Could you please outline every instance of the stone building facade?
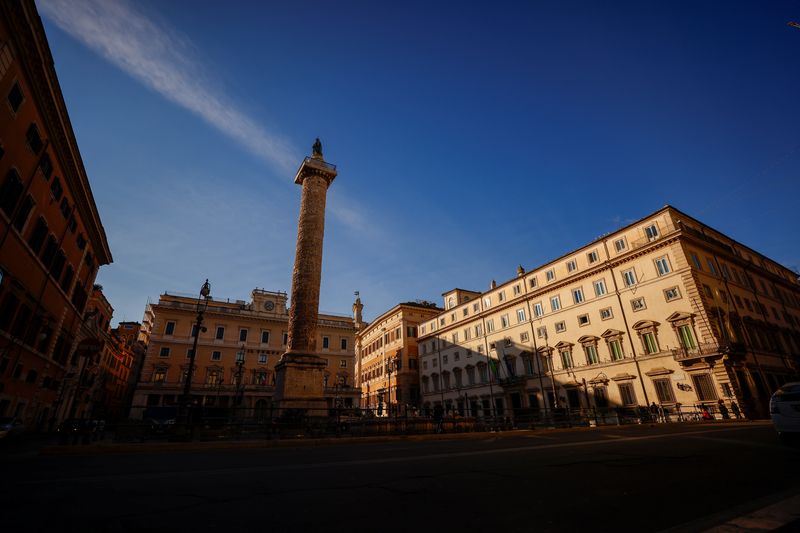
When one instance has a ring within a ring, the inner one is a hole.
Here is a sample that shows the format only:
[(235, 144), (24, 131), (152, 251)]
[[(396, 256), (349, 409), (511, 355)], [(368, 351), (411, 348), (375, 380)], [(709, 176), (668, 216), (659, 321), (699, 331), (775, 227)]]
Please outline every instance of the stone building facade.
[(55, 411), (63, 411), (64, 383), (79, 365), (76, 359), (78, 338), (85, 321), (84, 313), (99, 267), (113, 261), (61, 92), (44, 30), (33, 0), (9, 0), (0, 3), (0, 96), (4, 100), (0, 114), (0, 416), (16, 416), (29, 427), (43, 428), (45, 423), (53, 421)]
[[(211, 299), (204, 315), (203, 329), (199, 335), (191, 395), (200, 405), (220, 407), (243, 406), (248, 416), (264, 417), (272, 402), (275, 382), (275, 366), (287, 349), (289, 314), (286, 293), (254, 289), (249, 302)], [(158, 303), (147, 304), (152, 319), (146, 355), (133, 399), (132, 417), (143, 417), (148, 406), (176, 406), (181, 396), (193, 342), (198, 300), (194, 297), (166, 293), (160, 296)], [(325, 397), (330, 405), (354, 405), (359, 395), (354, 387), (354, 361), (355, 330), (353, 318), (319, 313), (316, 334), (317, 352), (325, 359), (324, 378)], [(245, 355), (241, 369), (236, 363), (238, 354)]]
[[(442, 310), (434, 304), (423, 302), (406, 302), (397, 305), (376, 318), (371, 324), (365, 325), (358, 333), (356, 339), (356, 384), (361, 390), (361, 408), (373, 410), (380, 415), (392, 412), (406, 413), (409, 408), (420, 408), (421, 398), (419, 388), (419, 366), (417, 340), (420, 324), (438, 314)], [(356, 319), (360, 323), (361, 309), (357, 308)]]
[(609, 411), (656, 404), (670, 416), (705, 405), (713, 410), (720, 400), (730, 408), (733, 401), (749, 417), (765, 417), (769, 396), (781, 383), (797, 378), (800, 361), (800, 288), (796, 273), (669, 205), (655, 213), (528, 272), (519, 266), (516, 277), (482, 292), (455, 290), (445, 294), (445, 310), (419, 327), (421, 387), (426, 408), (438, 403), (471, 416), (542, 416), (557, 410)]

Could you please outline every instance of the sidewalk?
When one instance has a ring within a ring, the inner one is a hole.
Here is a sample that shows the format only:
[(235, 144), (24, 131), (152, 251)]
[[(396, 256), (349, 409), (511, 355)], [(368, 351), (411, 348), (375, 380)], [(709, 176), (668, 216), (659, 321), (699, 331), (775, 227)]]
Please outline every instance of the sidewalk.
[(38, 454), (48, 456), (89, 455), (103, 454), (157, 453), (180, 451), (185, 452), (242, 449), (260, 449), (327, 446), (341, 444), (355, 444), (381, 443), (397, 441), (409, 442), (443, 440), (465, 440), (500, 439), (532, 435), (572, 432), (599, 432), (622, 428), (628, 431), (646, 431), (652, 428), (673, 429), (702, 426), (739, 425), (771, 425), (770, 421), (732, 421), (671, 423), (667, 424), (648, 424), (621, 426), (583, 427), (541, 429), (515, 429), (503, 431), (460, 432), (432, 434), (390, 435), (355, 437), (333, 437), (311, 438), (299, 436), (294, 438), (237, 440), (166, 442), (118, 443), (109, 438), (86, 445), (58, 445), (53, 443), (39, 447)]

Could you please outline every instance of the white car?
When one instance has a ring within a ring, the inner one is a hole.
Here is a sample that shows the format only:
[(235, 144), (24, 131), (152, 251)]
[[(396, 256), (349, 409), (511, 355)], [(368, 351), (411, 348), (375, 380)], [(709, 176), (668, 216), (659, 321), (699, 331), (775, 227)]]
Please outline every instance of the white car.
[(784, 437), (790, 434), (800, 434), (800, 382), (792, 382), (784, 385), (777, 390), (772, 396), (770, 400), (770, 413), (773, 424), (780, 437)]

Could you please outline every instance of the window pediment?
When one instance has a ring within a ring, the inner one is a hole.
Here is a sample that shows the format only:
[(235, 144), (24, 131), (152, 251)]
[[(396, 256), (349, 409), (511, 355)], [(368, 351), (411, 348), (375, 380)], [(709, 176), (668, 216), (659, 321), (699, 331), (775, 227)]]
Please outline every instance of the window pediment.
[(573, 345), (573, 343), (563, 341), (559, 341), (555, 346), (555, 348), (559, 350), (564, 349), (570, 349)]
[(586, 335), (579, 338), (578, 342), (582, 344), (589, 344), (596, 343), (600, 339), (599, 338), (593, 335)]
[(608, 329), (600, 335), (603, 338), (607, 338), (620, 337), (625, 333), (621, 331), (613, 329)]
[(694, 314), (685, 312), (675, 312), (665, 319), (669, 322), (673, 323), (679, 321), (687, 320), (691, 320), (694, 316)]
[(644, 320), (634, 323), (633, 327), (634, 330), (642, 330), (650, 328), (655, 328), (660, 325), (658, 322), (650, 320)]

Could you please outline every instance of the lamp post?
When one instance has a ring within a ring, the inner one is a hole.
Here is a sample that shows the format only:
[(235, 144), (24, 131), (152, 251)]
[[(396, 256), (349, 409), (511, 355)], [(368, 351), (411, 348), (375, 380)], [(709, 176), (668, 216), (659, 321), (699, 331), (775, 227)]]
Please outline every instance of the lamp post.
[(206, 329), (202, 327), (203, 319), (203, 315), (207, 308), (210, 295), (210, 285), (207, 278), (200, 290), (200, 294), (196, 306), (197, 314), (195, 326), (193, 345), (189, 358), (189, 363), (183, 391), (183, 405), (188, 408), (190, 401), (191, 386), (199, 334)]
[(236, 407), (241, 407), (244, 389), (243, 386), (243, 369), (245, 361), (245, 344), (243, 343), (240, 351), (236, 355), (236, 360), (235, 364), (237, 369), (236, 374)]

